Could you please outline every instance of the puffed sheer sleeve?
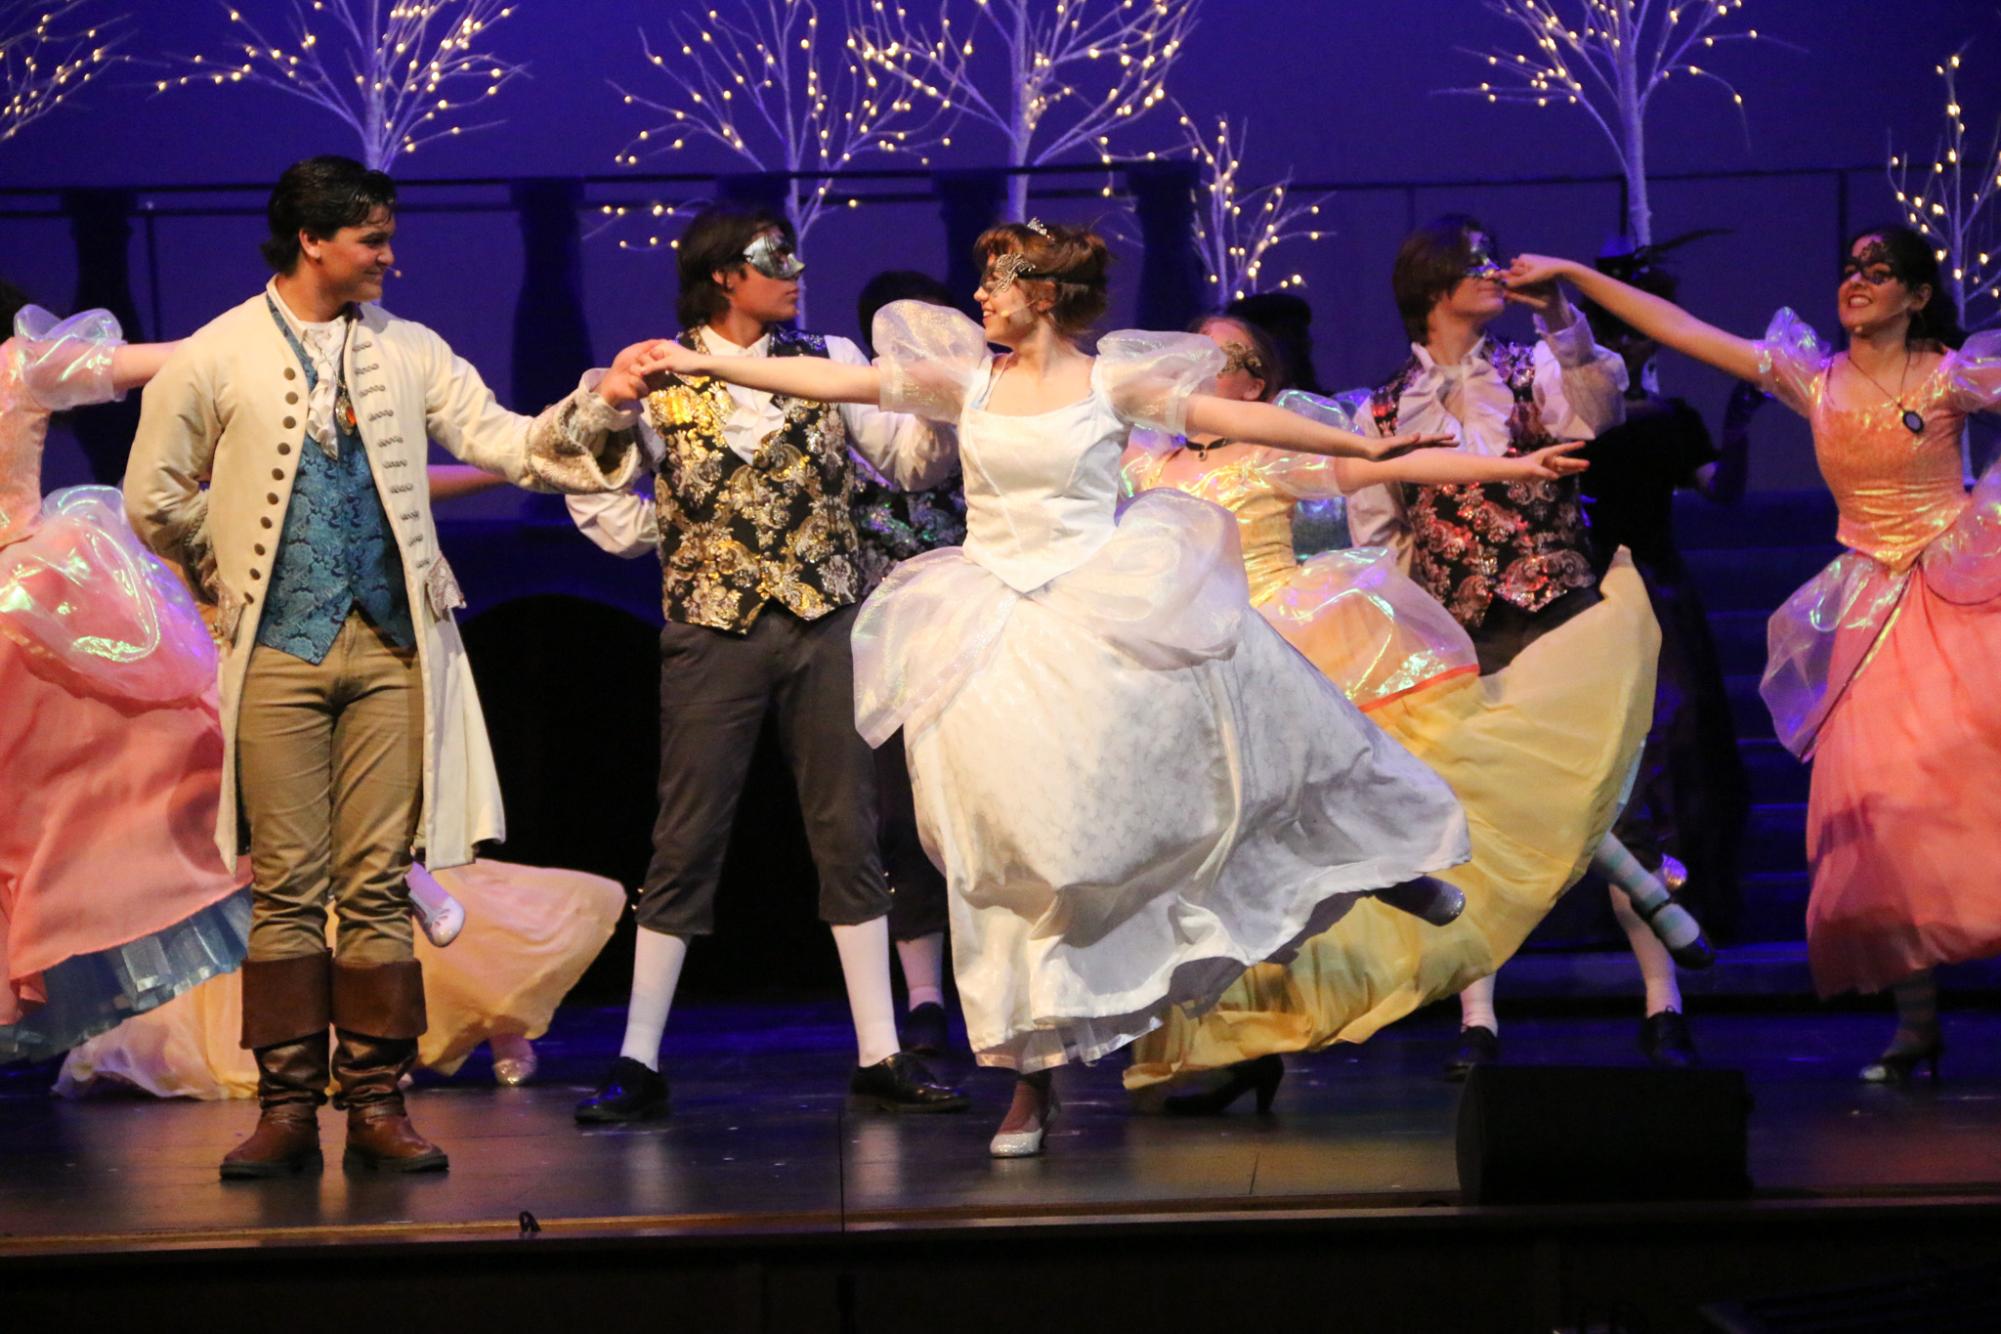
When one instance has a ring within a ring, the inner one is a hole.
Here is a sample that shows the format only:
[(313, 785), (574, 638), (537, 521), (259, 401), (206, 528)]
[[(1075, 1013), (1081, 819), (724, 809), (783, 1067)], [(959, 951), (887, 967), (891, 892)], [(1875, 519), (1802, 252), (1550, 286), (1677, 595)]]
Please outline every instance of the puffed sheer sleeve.
[(113, 384), (113, 351), (125, 343), (119, 323), (110, 312), (100, 309), (87, 310), (61, 320), (40, 306), (24, 306), (16, 316), (14, 331), (22, 359), (21, 375), (27, 391), (37, 404), (51, 413), (124, 398)]
[(1962, 347), (1949, 353), (1945, 365), (1951, 399), (1958, 410), (1968, 414), (1993, 411), (2001, 407), (2001, 330), (1990, 330), (1970, 335)]
[(881, 379), (880, 408), (890, 412), (912, 414), (937, 422), (956, 423), (985, 375), (991, 357), (981, 327), (956, 309), (915, 300), (899, 300), (884, 306), (874, 317), (871, 333)]
[(1126, 330), (1107, 334), (1100, 342), (1093, 372), (1094, 386), (1103, 394), (1121, 421), (1174, 436), (1185, 435), (1187, 400), (1195, 393), (1212, 391), (1225, 362), (1225, 354), (1211, 339), (1199, 334)]
[(1818, 399), (1831, 352), (1818, 334), (1789, 308), (1782, 308), (1773, 317), (1764, 336), (1758, 343), (1760, 388), (1800, 414), (1809, 415)]
[[(1335, 498), (1344, 494), (1336, 476), (1335, 457), (1290, 451), (1270, 450), (1262, 470), (1277, 490), (1293, 499), (1303, 501)], [(1354, 434), (1365, 434), (1365, 429), (1359, 422), (1364, 395), (1350, 399), (1326, 397), (1289, 389), (1277, 396), (1276, 405), (1313, 421)]]

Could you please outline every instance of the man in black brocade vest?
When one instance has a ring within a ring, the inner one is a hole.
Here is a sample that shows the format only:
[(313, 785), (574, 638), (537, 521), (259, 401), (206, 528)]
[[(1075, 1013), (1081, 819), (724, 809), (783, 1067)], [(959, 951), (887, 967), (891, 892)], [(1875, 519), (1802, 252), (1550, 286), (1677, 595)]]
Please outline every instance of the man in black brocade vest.
[[(701, 379), (670, 377), (646, 398), (642, 432), (654, 470), (653, 499), (614, 495), (571, 507), (574, 520), (595, 543), (626, 556), (657, 548), (663, 569), (662, 748), (654, 853), (640, 897), (633, 987), (623, 1048), (603, 1086), (576, 1108), (580, 1123), (655, 1120), (669, 1110), (658, 1050), (690, 937), (709, 934), (721, 865), (759, 731), (771, 716), (793, 773), (820, 884), (819, 906), (839, 952), (859, 1045), (852, 1092), (892, 1111), (957, 1111), (968, 1105), (961, 1093), (937, 1084), (916, 1058), (899, 1050), (889, 975), (888, 888), (876, 847), (875, 762), (855, 728), (850, 628), (864, 587), (852, 502), (851, 446), (896, 485), (935, 485), (955, 464), (954, 440), (921, 420), (869, 408), (784, 398)], [(854, 343), (793, 330), (802, 264), (786, 221), (765, 211), (713, 208), (696, 217), (678, 244), (680, 341), (716, 356), (826, 356), (865, 365)]]

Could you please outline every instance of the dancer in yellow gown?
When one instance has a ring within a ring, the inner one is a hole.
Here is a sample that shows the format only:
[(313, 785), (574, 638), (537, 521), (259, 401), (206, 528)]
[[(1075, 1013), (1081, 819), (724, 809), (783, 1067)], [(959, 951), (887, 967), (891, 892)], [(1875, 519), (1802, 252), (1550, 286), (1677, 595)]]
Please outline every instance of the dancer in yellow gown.
[[(1393, 557), (1380, 547), (1330, 551), (1302, 563), (1293, 556), (1290, 522), (1297, 503), (1365, 486), (1383, 465), (1292, 454), (1229, 442), (1136, 436), (1124, 464), (1128, 492), (1170, 486), (1220, 505), (1236, 516), (1254, 607), (1380, 726), (1449, 782), (1467, 812), (1473, 861), (1439, 875), (1463, 891), (1467, 907), (1456, 921), (1441, 928), (1373, 902), (1362, 902), (1288, 962), (1254, 966), (1203, 1016), (1180, 1013), (1135, 1045), (1125, 1083), (1136, 1092), (1194, 1072), (1232, 1068), (1228, 1078), (1168, 1102), (1171, 1110), (1211, 1111), (1253, 1088), (1266, 1106), (1283, 1070), (1277, 1055), (1363, 1040), (1386, 1025), (1497, 970), (1586, 867), (1615, 816), (1650, 716), (1658, 635), (1644, 589), (1628, 559), (1617, 560), (1602, 585), (1603, 605), (1538, 638), (1501, 672), (1478, 676), (1472, 642), (1448, 611), (1397, 571)], [(1264, 397), (1272, 357), (1255, 331), (1220, 317), (1203, 326), (1230, 359), (1217, 391), (1244, 398)], [(1338, 404), (1287, 394), (1280, 403), (1308, 413), (1339, 414)]]

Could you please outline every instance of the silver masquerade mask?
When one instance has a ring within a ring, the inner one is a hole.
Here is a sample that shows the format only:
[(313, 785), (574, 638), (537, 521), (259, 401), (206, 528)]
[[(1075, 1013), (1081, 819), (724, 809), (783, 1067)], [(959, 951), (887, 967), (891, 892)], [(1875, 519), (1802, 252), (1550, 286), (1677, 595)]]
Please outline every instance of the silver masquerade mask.
[(772, 228), (758, 234), (742, 253), (742, 258), (756, 271), (770, 278), (781, 280), (794, 278), (803, 272), (805, 265), (797, 253), (793, 242), (780, 230)]

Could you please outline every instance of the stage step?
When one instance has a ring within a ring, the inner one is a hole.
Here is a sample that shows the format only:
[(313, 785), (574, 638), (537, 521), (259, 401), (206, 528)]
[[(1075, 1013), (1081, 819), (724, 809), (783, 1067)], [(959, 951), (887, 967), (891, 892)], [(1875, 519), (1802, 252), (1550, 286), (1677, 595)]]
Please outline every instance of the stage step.
[(1684, 551), (1684, 558), (1707, 609), (1711, 614), (1748, 609), (1767, 616), (1841, 553), (1839, 546), (1824, 540), (1811, 546), (1714, 548)]
[(1754, 803), (1805, 803), (1808, 794), (1811, 770), (1788, 751), (1774, 738), (1740, 740), (1739, 747), (1748, 778), (1751, 798)]
[[(1633, 999), (1636, 1010), (1642, 987), (1637, 966), (1629, 950), (1524, 952), (1507, 962), (1497, 988), (1504, 1020), (1506, 1007), (1515, 1001), (1592, 999), (1606, 1001)], [(1680, 971), (1677, 978), (1684, 993), (1692, 999), (1811, 998), (1814, 993), (1801, 926), (1794, 925), (1790, 939), (1752, 943), (1719, 949), (1716, 965), (1704, 971)], [(1948, 995), (2001, 991), (2001, 958), (1973, 962), (1939, 970), (1941, 985)], [(1747, 899), (1756, 892), (1747, 885)]]
[(1676, 494), (1673, 517), (1676, 539), (1684, 553), (1713, 548), (1821, 546), (1831, 542), (1839, 515), (1830, 494), (1822, 487), (1800, 489), (1750, 492), (1734, 505), (1718, 505), (1686, 490)]
[(1776, 740), (1776, 734), (1767, 708), (1759, 692), (1760, 674), (1751, 672), (1726, 673), (1725, 685), (1736, 733), (1741, 740)]

